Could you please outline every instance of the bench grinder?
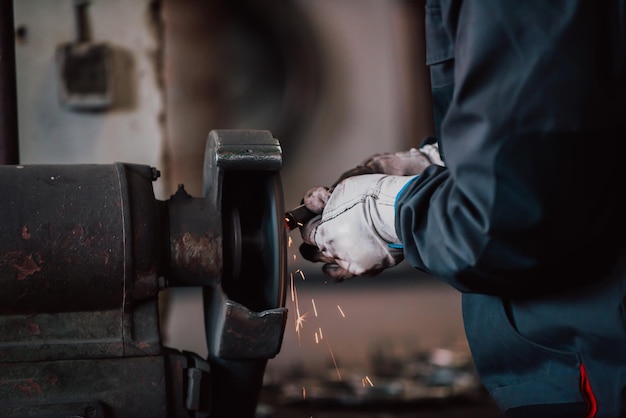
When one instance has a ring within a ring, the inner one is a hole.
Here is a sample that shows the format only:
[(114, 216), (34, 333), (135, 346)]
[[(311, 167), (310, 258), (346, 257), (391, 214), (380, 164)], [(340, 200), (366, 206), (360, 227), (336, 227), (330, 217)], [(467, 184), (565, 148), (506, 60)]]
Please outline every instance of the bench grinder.
[[(210, 132), (206, 145), (203, 197), (191, 197), (182, 186), (166, 201), (155, 200), (152, 184), (160, 174), (150, 166), (121, 163), (110, 164), (0, 166), (0, 417), (29, 416), (66, 417), (254, 417), (267, 360), (279, 353), (286, 322), (285, 294), (287, 262), (282, 192), (279, 175), (282, 159), (280, 143), (267, 131), (219, 130)], [(158, 293), (167, 287), (196, 286), (203, 288), (205, 329), (209, 358), (162, 346), (159, 324)]]

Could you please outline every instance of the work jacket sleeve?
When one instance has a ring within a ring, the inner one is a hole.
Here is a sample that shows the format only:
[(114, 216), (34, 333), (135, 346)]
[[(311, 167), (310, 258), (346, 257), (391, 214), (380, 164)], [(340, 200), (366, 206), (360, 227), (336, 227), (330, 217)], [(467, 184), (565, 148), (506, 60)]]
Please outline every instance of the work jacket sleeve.
[(431, 166), (398, 197), (396, 208), (396, 230), (404, 245), (405, 257), (411, 265), (446, 280), (461, 291), (515, 295), (547, 291), (582, 280), (589, 280), (613, 257), (616, 240), (623, 243), (625, 210), (622, 204), (625, 148), (624, 63), (623, 14), (618, 1), (594, 2), (583, 0), (512, 2), (475, 0), (441, 2), (439, 23), (452, 44), (455, 85), (450, 105), (444, 116), (439, 141), (446, 158), (446, 168)]

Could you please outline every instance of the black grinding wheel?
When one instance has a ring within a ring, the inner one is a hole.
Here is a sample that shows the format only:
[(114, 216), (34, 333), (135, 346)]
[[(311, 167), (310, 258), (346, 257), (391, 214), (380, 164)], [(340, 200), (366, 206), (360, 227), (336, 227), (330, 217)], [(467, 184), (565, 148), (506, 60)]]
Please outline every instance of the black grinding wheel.
[(281, 265), (284, 261), (284, 228), (282, 224), (282, 198), (279, 178), (275, 172), (243, 171), (229, 171), (224, 174), (222, 192), (222, 206), (224, 261), (224, 272), (222, 278), (222, 287), (229, 298), (252, 310), (259, 311), (284, 305), (284, 285), (280, 272)]

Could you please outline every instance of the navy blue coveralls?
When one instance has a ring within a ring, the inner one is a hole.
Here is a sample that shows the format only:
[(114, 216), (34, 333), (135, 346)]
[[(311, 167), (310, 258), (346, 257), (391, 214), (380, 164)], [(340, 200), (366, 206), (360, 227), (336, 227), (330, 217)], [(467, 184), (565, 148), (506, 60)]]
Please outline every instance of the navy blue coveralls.
[(626, 23), (625, 0), (543, 0), (521, 1), (485, 0), (427, 0), (427, 63), (430, 67), (438, 139), (447, 167), (431, 166), (402, 192), (396, 203), (396, 230), (404, 246), (405, 258), (413, 267), (427, 271), (463, 292), (463, 310), (466, 333), (481, 380), (507, 417), (626, 417), (626, 129)]

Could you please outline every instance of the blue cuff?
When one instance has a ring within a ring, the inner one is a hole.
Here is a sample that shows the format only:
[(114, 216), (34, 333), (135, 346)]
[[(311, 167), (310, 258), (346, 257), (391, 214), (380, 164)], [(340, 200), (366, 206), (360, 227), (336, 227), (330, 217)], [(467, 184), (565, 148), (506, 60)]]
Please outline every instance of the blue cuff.
[[(394, 210), (395, 212), (395, 207), (397, 203), (399, 197), (412, 182), (419, 178), (419, 175), (416, 175), (404, 185), (396, 195), (395, 201), (394, 204)], [(388, 246), (389, 248), (398, 249), (402, 249), (404, 248), (403, 244), (399, 244), (389, 243)]]
[(415, 180), (419, 178), (419, 175), (415, 175), (412, 179), (407, 182), (399, 191), (396, 195), (394, 203), (394, 211), (397, 204), (398, 199), (411, 183), (415, 181)]

